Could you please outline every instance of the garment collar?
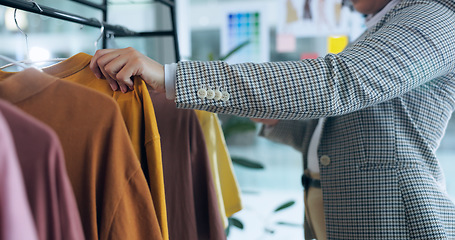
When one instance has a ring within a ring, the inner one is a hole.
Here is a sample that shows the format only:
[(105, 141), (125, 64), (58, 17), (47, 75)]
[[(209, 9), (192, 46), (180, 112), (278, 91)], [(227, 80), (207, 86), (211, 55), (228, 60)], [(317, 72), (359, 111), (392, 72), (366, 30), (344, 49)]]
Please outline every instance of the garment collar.
[(382, 10), (375, 14), (371, 14), (366, 17), (366, 21), (365, 23), (368, 29), (377, 24), (382, 17), (398, 4), (402, 0), (393, 0), (389, 2)]
[(43, 71), (44, 72), (53, 76), (60, 78), (65, 78), (76, 73), (77, 73), (89, 65), (92, 57), (91, 55), (84, 53), (81, 52), (63, 61), (58, 63), (42, 69)]
[(8, 101), (12, 103), (16, 103), (26, 99), (42, 91), (50, 85), (58, 80), (58, 78), (54, 77), (39, 70), (35, 68), (28, 68), (20, 72), (8, 72), (0, 71), (0, 98)]

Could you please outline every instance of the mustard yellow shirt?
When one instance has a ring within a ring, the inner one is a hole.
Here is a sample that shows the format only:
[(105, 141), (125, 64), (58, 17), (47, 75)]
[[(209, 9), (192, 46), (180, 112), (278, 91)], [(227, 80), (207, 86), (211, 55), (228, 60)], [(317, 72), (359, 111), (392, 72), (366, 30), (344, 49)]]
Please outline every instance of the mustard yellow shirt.
[(163, 173), (161, 151), (160, 137), (157, 126), (154, 109), (145, 83), (140, 78), (134, 79), (134, 90), (127, 93), (123, 93), (119, 91), (113, 91), (105, 79), (97, 79), (89, 67), (92, 56), (84, 53), (80, 53), (59, 63), (43, 69), (44, 72), (68, 81), (77, 83), (98, 91), (112, 97), (117, 103), (120, 109), (130, 137), (132, 144), (137, 155), (141, 162), (142, 167), (146, 166), (148, 168), (144, 172), (149, 181), (149, 185), (152, 196), (155, 209), (162, 233), (163, 239), (168, 239), (168, 232)]

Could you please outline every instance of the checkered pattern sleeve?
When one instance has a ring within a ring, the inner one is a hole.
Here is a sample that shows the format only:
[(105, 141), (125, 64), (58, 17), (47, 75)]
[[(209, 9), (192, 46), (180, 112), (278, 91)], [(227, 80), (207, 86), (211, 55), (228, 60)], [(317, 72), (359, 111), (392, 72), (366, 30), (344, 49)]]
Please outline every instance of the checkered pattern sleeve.
[[(177, 106), (181, 108), (192, 108), (221, 113), (260, 118), (287, 119), (301, 119), (326, 117), (347, 114), (398, 97), (435, 78), (454, 71), (455, 57), (454, 4), (451, 0), (441, 4), (437, 1), (419, 0), (413, 1), (405, 0), (388, 14), (360, 40), (338, 54), (330, 54), (322, 58), (296, 61), (260, 63), (246, 63), (231, 65), (224, 62), (202, 62), (196, 61), (180, 62), (177, 67), (176, 96)], [(226, 101), (218, 101), (206, 98), (199, 98), (197, 93), (200, 88), (214, 89), (219, 88), (230, 93), (230, 98)]]

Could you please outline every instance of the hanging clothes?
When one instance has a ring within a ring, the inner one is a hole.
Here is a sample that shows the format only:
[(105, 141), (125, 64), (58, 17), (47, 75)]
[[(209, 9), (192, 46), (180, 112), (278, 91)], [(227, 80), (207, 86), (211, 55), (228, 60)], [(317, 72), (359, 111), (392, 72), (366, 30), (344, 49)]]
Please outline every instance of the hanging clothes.
[(38, 239), (37, 233), (28, 200), (26, 194), (22, 173), (20, 169), (12, 136), (9, 127), (0, 109), (0, 239), (5, 240), (15, 240), (19, 239), (36, 240)]
[(199, 121), (203, 131), (209, 157), (212, 175), (217, 195), (220, 212), (225, 229), (228, 225), (227, 217), (231, 216), (242, 209), (241, 195), (237, 180), (234, 173), (231, 159), (227, 147), (224, 136), (217, 114), (199, 110), (194, 110)]
[(40, 240), (84, 240), (84, 234), (74, 194), (67, 173), (63, 151), (57, 136), (49, 127), (36, 120), (10, 104), (0, 99), (0, 110), (3, 114), (10, 128), (16, 148), (18, 159), (23, 175), (25, 187), (28, 198)]
[(304, 21), (306, 19), (312, 20), (313, 18), (311, 10), (311, 0), (305, 0), (304, 4), (303, 17)]
[(166, 195), (166, 201), (168, 213), (170, 240), (177, 240), (183, 239), (188, 240), (221, 240), (226, 238), (220, 215), (217, 198), (211, 174), (208, 156), (203, 133), (197, 118), (193, 110), (181, 109), (177, 109), (174, 102), (166, 99), (164, 94), (154, 92), (150, 91), (150, 96), (154, 105), (158, 127), (161, 132), (163, 164)]
[(49, 74), (67, 81), (80, 84), (112, 97), (118, 105), (120, 109), (132, 143), (135, 151), (141, 163), (148, 182), (154, 203), (156, 213), (161, 229), (163, 239), (168, 239), (168, 233), (164, 187), (160, 137), (158, 130), (153, 106), (145, 84), (139, 77), (134, 83), (134, 90), (127, 93), (123, 93), (119, 91), (112, 91), (107, 81), (103, 79), (98, 79), (89, 68), (90, 61), (93, 56), (83, 53), (79, 53), (61, 62), (42, 70)]
[(0, 71), (0, 98), (7, 100), (52, 128), (58, 135), (64, 151), (67, 170), (78, 205), (86, 239), (162, 239), (150, 193), (140, 165), (129, 139), (128, 134), (117, 104), (109, 97), (87, 88), (67, 81), (63, 81), (35, 69), (30, 68), (17, 73), (13, 73)]

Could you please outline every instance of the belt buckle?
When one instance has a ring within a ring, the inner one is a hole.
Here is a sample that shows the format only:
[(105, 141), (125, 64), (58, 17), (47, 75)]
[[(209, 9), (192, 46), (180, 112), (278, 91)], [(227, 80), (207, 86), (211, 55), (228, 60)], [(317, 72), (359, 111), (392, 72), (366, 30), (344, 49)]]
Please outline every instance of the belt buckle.
[(303, 185), (304, 189), (308, 189), (308, 187), (322, 188), (321, 187), (320, 180), (314, 179), (310, 177), (305, 174), (303, 174), (301, 179), (302, 183), (302, 187)]

